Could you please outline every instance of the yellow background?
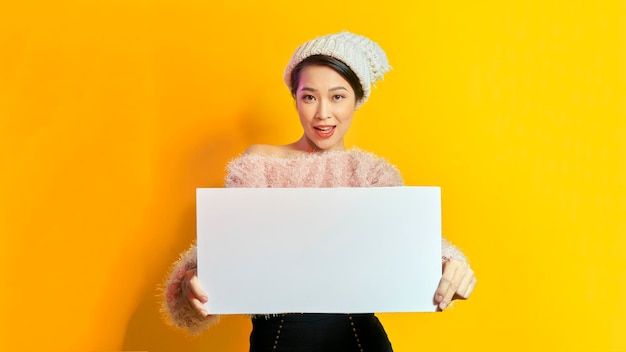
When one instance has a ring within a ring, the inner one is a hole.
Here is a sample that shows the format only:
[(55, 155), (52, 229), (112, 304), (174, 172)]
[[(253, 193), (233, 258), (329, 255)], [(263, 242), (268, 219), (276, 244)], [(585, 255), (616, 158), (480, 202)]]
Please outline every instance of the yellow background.
[(626, 3), (622, 1), (292, 1), (106, 0), (0, 1), (0, 281), (0, 350), (93, 351), (246, 351), (250, 323), (245, 317), (229, 316), (201, 338), (191, 339), (166, 327), (158, 318), (154, 289), (169, 265), (194, 237), (194, 188), (222, 186), (225, 163), (252, 143), (289, 143), (301, 135), (292, 99), (282, 82), (283, 69), (296, 46), (313, 37), (346, 29), (370, 37), (386, 50), (393, 68), (358, 114), (347, 142), (386, 157), (402, 171), (408, 185), (442, 185), (445, 234), (471, 258), (479, 283), (471, 299), (442, 314), (380, 314), (396, 351), (626, 351), (623, 325), (626, 321), (626, 57)]

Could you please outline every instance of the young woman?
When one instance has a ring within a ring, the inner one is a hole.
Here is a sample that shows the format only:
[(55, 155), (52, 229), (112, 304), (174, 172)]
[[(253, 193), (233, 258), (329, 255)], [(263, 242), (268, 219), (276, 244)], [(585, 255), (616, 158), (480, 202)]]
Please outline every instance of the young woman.
[[(386, 55), (378, 45), (365, 37), (345, 32), (315, 38), (299, 46), (287, 67), (284, 79), (295, 100), (303, 131), (299, 139), (289, 145), (252, 145), (240, 156), (229, 163), (225, 187), (363, 187), (400, 186), (404, 184), (398, 170), (382, 158), (356, 148), (345, 149), (344, 138), (350, 127), (355, 112), (369, 97), (372, 84), (383, 76), (389, 69)], [(250, 351), (290, 351), (294, 352), (315, 351), (372, 351), (377, 352), (392, 351), (391, 345), (382, 326), (374, 314), (312, 314), (286, 313), (278, 316), (252, 316), (253, 329), (250, 338)], [(201, 333), (219, 318), (211, 315), (202, 306), (211, 296), (202, 290), (196, 274), (196, 251), (193, 245), (174, 265), (166, 280), (162, 308), (170, 323), (193, 334)], [(461, 252), (443, 239), (442, 246), (443, 275), (434, 297), (439, 309), (444, 310), (454, 298), (468, 298), (477, 280)]]

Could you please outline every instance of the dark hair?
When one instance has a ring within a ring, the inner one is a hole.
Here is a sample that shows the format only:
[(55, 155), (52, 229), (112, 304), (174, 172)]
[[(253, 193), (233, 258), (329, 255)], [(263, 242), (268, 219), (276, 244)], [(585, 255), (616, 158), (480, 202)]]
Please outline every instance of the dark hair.
[(302, 61), (292, 70), (290, 78), (291, 78), (291, 90), (292, 96), (296, 97), (296, 92), (299, 84), (300, 72), (305, 68), (309, 66), (325, 66), (334, 70), (342, 76), (347, 81), (348, 81), (355, 93), (355, 102), (360, 101), (364, 96), (364, 91), (359, 79), (352, 69), (342, 61), (333, 57), (325, 55), (311, 55)]

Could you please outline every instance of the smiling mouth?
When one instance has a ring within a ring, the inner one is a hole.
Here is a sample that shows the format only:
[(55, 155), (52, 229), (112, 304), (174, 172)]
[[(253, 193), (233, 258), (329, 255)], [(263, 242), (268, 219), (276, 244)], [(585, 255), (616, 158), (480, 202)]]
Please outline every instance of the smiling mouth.
[(327, 138), (331, 137), (334, 133), (336, 126), (314, 126), (314, 130), (315, 129), (318, 136), (322, 138)]

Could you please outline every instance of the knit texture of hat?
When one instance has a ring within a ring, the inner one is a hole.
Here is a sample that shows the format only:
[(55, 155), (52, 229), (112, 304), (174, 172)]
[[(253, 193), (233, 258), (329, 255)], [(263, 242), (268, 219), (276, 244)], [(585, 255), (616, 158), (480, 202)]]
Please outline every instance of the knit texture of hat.
[(371, 92), (371, 87), (377, 80), (382, 79), (383, 75), (391, 69), (386, 56), (384, 52), (378, 44), (363, 36), (344, 31), (339, 33), (318, 37), (303, 44), (297, 48), (288, 65), (285, 71), (284, 80), (288, 88), (291, 88), (291, 73), (298, 64), (308, 57), (314, 55), (324, 55), (333, 57), (340, 60), (352, 69), (360, 81), (364, 94), (363, 98), (356, 103), (357, 109), (368, 100)]

